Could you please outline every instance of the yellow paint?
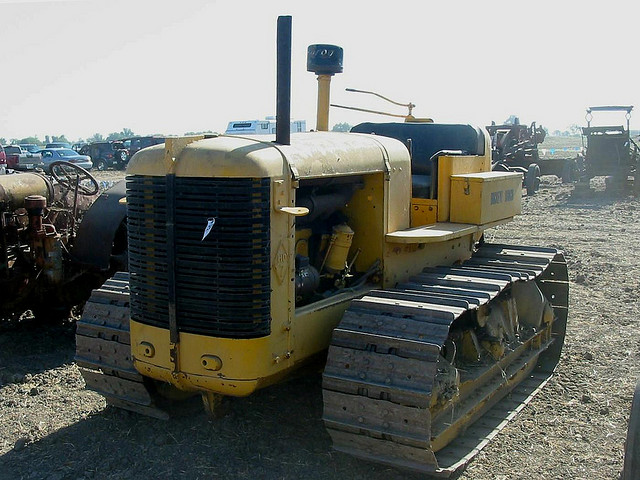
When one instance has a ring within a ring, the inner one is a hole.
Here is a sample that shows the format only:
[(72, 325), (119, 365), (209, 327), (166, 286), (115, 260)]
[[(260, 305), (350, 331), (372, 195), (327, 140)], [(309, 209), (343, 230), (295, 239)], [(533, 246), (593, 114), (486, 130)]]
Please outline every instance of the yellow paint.
[(451, 176), (457, 174), (477, 173), (490, 171), (490, 157), (486, 155), (484, 156), (442, 156), (438, 157), (438, 190), (437, 194), (438, 204), (438, 209), (437, 214), (439, 223), (449, 221), (451, 190)]
[(330, 99), (330, 91), (331, 75), (327, 74), (322, 74), (317, 76), (318, 84), (317, 111), (317, 122), (316, 129), (319, 131), (328, 131)]
[(296, 242), (295, 243), (295, 253), (308, 257), (309, 255), (309, 248), (308, 241), (312, 233), (311, 229), (308, 228), (296, 230), (295, 235)]
[(354, 232), (348, 225), (344, 224), (334, 225), (325, 258), (323, 262), (324, 269), (332, 273), (338, 273), (345, 269), (349, 252), (353, 239)]
[(501, 172), (485, 172), (476, 174), (455, 175), (451, 176), (451, 195), (450, 216), (451, 222), (480, 225), (514, 216), (521, 213), (522, 177), (519, 173)]
[(165, 167), (168, 172), (173, 172), (176, 160), (180, 155), (186, 146), (194, 142), (204, 139), (204, 135), (198, 135), (194, 136), (174, 137), (166, 138), (164, 144), (164, 159)]
[(373, 287), (368, 287), (357, 291), (349, 291), (297, 309), (292, 327), (296, 334), (296, 343), (294, 354), (297, 358), (305, 358), (318, 353), (327, 348), (333, 330), (338, 324), (344, 312), (352, 300), (362, 296)]
[(480, 228), (475, 225), (440, 222), (435, 224), (412, 228), (387, 234), (385, 238), (387, 242), (395, 244), (418, 244), (437, 243), (459, 238), (477, 232)]
[(165, 176), (169, 173), (185, 177), (278, 178), (284, 176), (290, 177), (294, 180), (309, 178), (319, 178), (370, 174), (387, 171), (385, 159), (391, 159), (398, 170), (398, 175), (410, 176), (410, 164), (406, 147), (396, 140), (381, 136), (330, 132), (305, 132), (291, 135), (291, 145), (276, 145), (269, 136), (246, 136), (218, 135), (213, 137), (192, 141), (180, 149), (174, 149), (171, 154), (166, 154), (163, 144), (141, 150), (132, 157), (127, 168), (127, 175)]
[[(253, 339), (231, 339), (184, 333), (180, 334), (179, 362), (180, 372), (174, 373), (169, 354), (170, 343), (168, 330), (131, 321), (132, 352), (136, 369), (145, 376), (171, 383), (182, 390), (191, 391), (204, 390), (231, 396), (244, 396), (280, 380), (294, 369), (304, 364), (309, 358), (327, 348), (333, 330), (337, 325), (344, 311), (353, 299), (365, 294), (369, 289), (354, 292), (350, 291), (319, 302), (309, 307), (303, 307), (297, 310), (291, 324), (265, 337)], [(277, 338), (286, 336), (289, 331), (297, 332), (292, 348), (283, 350)], [(149, 351), (153, 352), (152, 356), (147, 355)]]
[[(277, 375), (291, 366), (286, 361), (287, 350), (281, 347), (278, 339), (284, 332), (273, 332), (271, 336), (254, 339), (231, 339), (181, 333), (179, 355), (180, 374), (174, 374), (169, 355), (169, 330), (139, 323), (132, 320), (130, 324), (134, 365), (142, 374), (161, 381), (167, 381), (184, 390), (208, 390), (227, 395), (241, 396), (250, 394), (269, 377)], [(222, 366), (216, 371), (210, 370), (203, 362), (203, 356), (218, 357)], [(151, 345), (155, 353), (151, 358), (139, 354), (144, 344), (147, 348)]]
[(398, 283), (406, 280), (410, 277), (419, 273), (427, 266), (448, 265), (470, 258), (472, 250), (473, 232), (470, 231), (459, 237), (432, 243), (393, 243), (386, 241), (384, 253), (384, 265), (383, 288), (393, 288)]
[(342, 211), (347, 217), (349, 226), (353, 229), (354, 233), (351, 250), (362, 249), (355, 265), (358, 271), (365, 271), (377, 260), (381, 259), (383, 250), (385, 227), (383, 215), (384, 209), (384, 200), (383, 196), (384, 186), (384, 177), (383, 172), (364, 176), (364, 188), (356, 191), (348, 204)]
[(368, 251), (359, 258), (358, 269), (365, 270), (383, 256), (384, 235), (388, 226), (408, 228), (409, 222), (410, 162), (407, 150), (401, 143), (384, 137), (315, 132), (292, 135), (292, 145), (277, 145), (260, 139), (226, 136), (170, 142), (168, 146), (146, 149), (131, 159), (128, 175), (215, 177), (271, 177), (272, 207), (270, 224), (271, 266), (271, 334), (263, 338), (242, 340), (181, 333), (176, 348), (179, 358), (174, 366), (170, 361), (169, 331), (131, 321), (131, 340), (135, 366), (144, 375), (168, 382), (184, 390), (204, 390), (229, 395), (244, 395), (281, 379), (311, 356), (327, 348), (333, 330), (350, 301), (359, 294), (353, 292), (316, 303), (311, 309), (295, 311), (295, 253), (306, 250), (304, 232), (296, 238), (295, 219), (289, 212), (295, 205), (296, 188), (301, 180), (311, 178), (360, 175), (364, 177), (364, 189), (358, 190), (343, 212), (354, 231), (354, 247)]
[(478, 339), (474, 330), (468, 329), (470, 330), (463, 330), (462, 337), (459, 343), (462, 357), (465, 361), (470, 362), (476, 362), (480, 360), (481, 351), (480, 346)]
[(488, 225), (454, 225), (442, 222), (442, 215), (448, 220), (451, 191), (451, 175), (487, 171), (490, 166), (489, 156), (439, 157), (438, 200), (411, 199), (411, 170), (408, 150), (399, 141), (380, 136), (323, 132), (312, 132), (291, 135), (291, 145), (278, 145), (262, 138), (221, 136), (172, 140), (165, 145), (142, 150), (131, 159), (127, 173), (131, 175), (206, 177), (271, 178), (271, 332), (268, 336), (252, 339), (230, 339), (183, 333), (179, 334), (177, 372), (170, 360), (169, 330), (131, 322), (131, 340), (135, 366), (144, 375), (170, 383), (183, 390), (212, 392), (225, 395), (242, 396), (281, 380), (310, 358), (327, 348), (333, 331), (351, 301), (366, 291), (350, 291), (295, 309), (295, 253), (307, 255), (310, 229), (295, 230), (296, 215), (305, 213), (296, 208), (297, 187), (307, 179), (315, 179), (358, 176), (363, 182), (363, 188), (356, 189), (349, 203), (340, 210), (354, 233), (348, 259), (360, 248), (355, 267), (360, 273), (368, 270), (377, 262), (384, 271), (377, 285), (369, 284), (367, 288), (390, 288), (418, 273), (426, 266), (452, 264), (470, 257), (474, 242)]
[(411, 198), (411, 227), (414, 227), (436, 223), (437, 219), (437, 200), (431, 199)]

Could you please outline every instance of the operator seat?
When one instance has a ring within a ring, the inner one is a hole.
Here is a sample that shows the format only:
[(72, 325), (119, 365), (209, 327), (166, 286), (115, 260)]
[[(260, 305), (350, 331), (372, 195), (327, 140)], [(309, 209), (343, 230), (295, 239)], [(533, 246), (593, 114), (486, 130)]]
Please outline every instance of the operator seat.
[(432, 172), (432, 157), (439, 152), (447, 150), (461, 151), (464, 155), (484, 155), (485, 141), (483, 131), (479, 128), (463, 124), (405, 123), (392, 122), (388, 123), (379, 123), (365, 122), (352, 127), (351, 132), (381, 135), (397, 139), (409, 147), (409, 139), (412, 170), (412, 196), (416, 198), (431, 198)]

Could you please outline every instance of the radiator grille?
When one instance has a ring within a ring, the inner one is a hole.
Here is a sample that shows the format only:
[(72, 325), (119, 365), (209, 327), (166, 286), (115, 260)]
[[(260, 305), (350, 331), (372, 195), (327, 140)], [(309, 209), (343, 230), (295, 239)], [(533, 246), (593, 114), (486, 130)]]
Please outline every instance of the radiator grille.
[[(141, 323), (169, 329), (169, 309), (172, 287), (174, 291), (177, 331), (231, 338), (253, 338), (270, 334), (270, 183), (269, 179), (228, 179), (168, 177), (131, 176), (127, 178), (127, 191), (131, 304), (131, 319)], [(215, 222), (209, 234), (203, 239), (207, 222), (212, 217)]]

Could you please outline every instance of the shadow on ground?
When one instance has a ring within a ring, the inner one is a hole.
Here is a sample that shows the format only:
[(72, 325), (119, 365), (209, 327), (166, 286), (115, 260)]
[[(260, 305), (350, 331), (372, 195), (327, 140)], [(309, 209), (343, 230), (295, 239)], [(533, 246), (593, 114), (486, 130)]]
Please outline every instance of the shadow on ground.
[(70, 321), (57, 325), (47, 325), (30, 318), (24, 318), (19, 321), (3, 321), (0, 325), (0, 385), (11, 383), (21, 383), (27, 374), (34, 375), (65, 364), (73, 362), (75, 347), (75, 323)]
[(0, 479), (94, 479), (164, 478), (285, 479), (314, 478), (385, 479), (396, 478), (411, 479), (423, 478), (382, 466), (360, 461), (332, 451), (330, 438), (322, 425), (321, 375), (316, 374), (266, 389), (246, 398), (230, 399), (226, 405), (226, 413), (222, 418), (211, 419), (205, 415), (199, 398), (195, 397), (172, 409), (172, 419), (168, 421), (157, 420), (109, 407), (102, 411), (16, 451), (12, 450), (0, 458)]

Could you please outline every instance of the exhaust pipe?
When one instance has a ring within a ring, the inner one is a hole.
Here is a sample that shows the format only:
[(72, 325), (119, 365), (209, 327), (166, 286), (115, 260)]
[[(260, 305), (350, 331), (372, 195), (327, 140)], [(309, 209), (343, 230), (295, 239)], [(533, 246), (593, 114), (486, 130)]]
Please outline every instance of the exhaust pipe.
[(283, 145), (289, 145), (291, 124), (290, 115), (291, 91), (291, 56), (292, 16), (279, 16), (277, 23), (277, 81), (276, 104), (276, 138), (275, 143)]
[(342, 73), (343, 69), (343, 49), (339, 46), (324, 44), (315, 44), (309, 46), (307, 52), (307, 71), (317, 74), (318, 86), (317, 121), (316, 130), (321, 131), (328, 131), (330, 98), (330, 87), (331, 77), (337, 73)]

